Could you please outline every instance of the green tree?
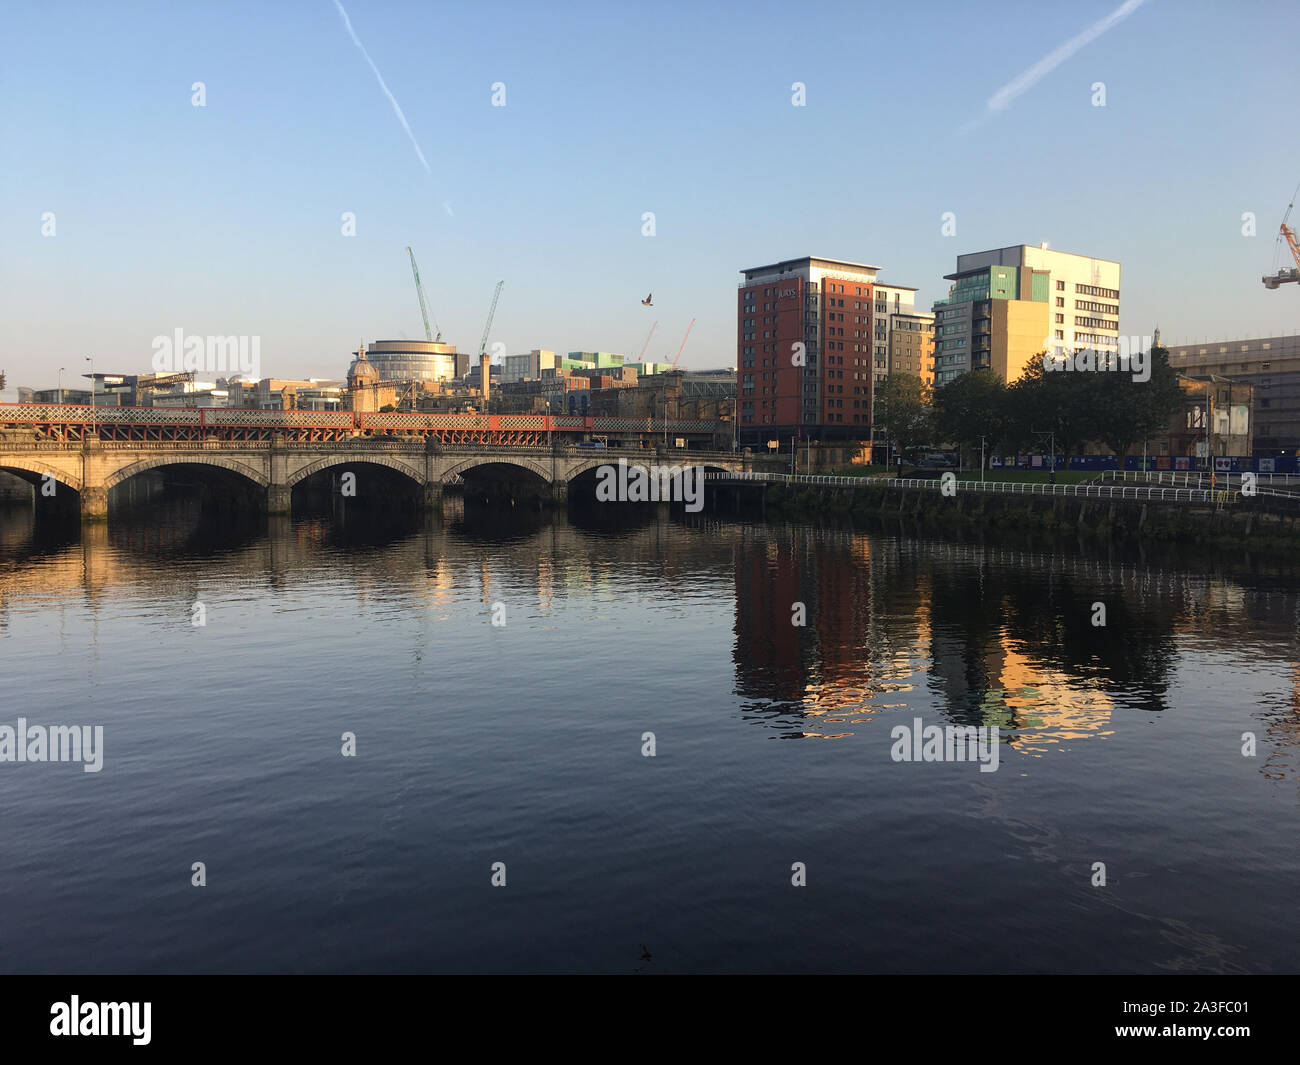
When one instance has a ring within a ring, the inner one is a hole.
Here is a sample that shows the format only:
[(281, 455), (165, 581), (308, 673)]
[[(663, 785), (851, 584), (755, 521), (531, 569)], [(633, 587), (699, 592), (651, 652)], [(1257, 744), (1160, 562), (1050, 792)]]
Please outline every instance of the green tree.
[(934, 390), (933, 401), (935, 433), (939, 439), (957, 444), (960, 449), (974, 453), (979, 451), (982, 436), (988, 454), (996, 452), (1006, 436), (1008, 417), (1008, 391), (1006, 383), (998, 374), (985, 370), (976, 370), (961, 375), (949, 383)]
[(1095, 439), (1101, 405), (1104, 401), (1100, 384), (1105, 373), (1055, 370), (1046, 373), (1041, 353), (1028, 363), (1021, 376), (1009, 389), (1009, 413), (1008, 442), (1020, 447), (1048, 447), (1048, 433), (1053, 435), (1056, 455), (1074, 455), (1087, 439)]
[(1118, 457), (1122, 468), (1123, 458), (1132, 447), (1143, 440), (1166, 433), (1173, 415), (1183, 406), (1183, 396), (1176, 372), (1169, 363), (1168, 350), (1162, 347), (1152, 349), (1148, 354), (1150, 376), (1147, 381), (1135, 381), (1130, 372), (1112, 371), (1099, 374), (1099, 391), (1102, 401), (1097, 407), (1094, 438), (1104, 443)]
[(930, 442), (933, 434), (929, 389), (915, 375), (895, 373), (890, 375), (875, 388), (874, 409), (877, 431), (883, 431), (887, 439), (891, 439), (900, 454), (918, 445)]

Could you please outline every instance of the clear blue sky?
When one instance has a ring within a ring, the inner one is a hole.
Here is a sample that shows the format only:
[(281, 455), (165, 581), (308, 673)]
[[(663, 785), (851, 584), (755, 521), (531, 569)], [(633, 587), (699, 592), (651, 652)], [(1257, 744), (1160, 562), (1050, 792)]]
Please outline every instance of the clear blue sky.
[[(671, 359), (692, 316), (698, 319), (681, 362), (690, 368), (735, 365), (735, 289), (740, 268), (811, 253), (882, 265), (881, 279), (918, 287), (921, 306), (943, 294), (958, 253), (1038, 241), (1123, 263), (1122, 331), (1146, 335), (1158, 320), (1167, 342), (1295, 331), (1300, 285), (1264, 291), (1277, 226), (1300, 176), (1294, 125), (1300, 10), (1294, 3), (1150, 1), (1079, 50), (995, 115), (985, 102), (1005, 84), (1116, 8), (1118, 2), (897, 3), (426, 4), (344, 0), (354, 28), (398, 101), (433, 172), (428, 174), (331, 0), (223, 4), (18, 2), (7, 4), (0, 81), (0, 310), (9, 383), (45, 387), (91, 352), (99, 370), (146, 371), (156, 334), (260, 335), (264, 373), (341, 377), (358, 340), (424, 336), (404, 246), (414, 246), (432, 307), (449, 342), (475, 350), (496, 280), (506, 281), (491, 339), (509, 349), (639, 351), (652, 320), (661, 322), (646, 358)], [(1259, 236), (1241, 236), (1241, 212), (1257, 212)], [(807, 83), (807, 107), (791, 106), (792, 82)], [(206, 83), (207, 107), (191, 107), (192, 82)], [(656, 212), (657, 236), (641, 237), (642, 212)], [(1108, 106), (1091, 106), (1091, 83), (1105, 82)], [(942, 212), (956, 212), (957, 236), (940, 235)], [(505, 82), (507, 106), (491, 107), (491, 83)], [(341, 213), (356, 213), (357, 236), (341, 236)], [(55, 212), (57, 236), (41, 236), (41, 215)]]

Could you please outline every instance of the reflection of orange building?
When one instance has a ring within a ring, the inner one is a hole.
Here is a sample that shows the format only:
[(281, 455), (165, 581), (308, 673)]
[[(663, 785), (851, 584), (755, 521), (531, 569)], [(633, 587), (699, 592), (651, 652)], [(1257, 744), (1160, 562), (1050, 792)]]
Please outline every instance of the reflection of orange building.
[(804, 686), (801, 629), (792, 624), (793, 603), (803, 601), (793, 547), (789, 540), (744, 541), (737, 547), (735, 573), (736, 607), (736, 644), (735, 659), (740, 693), (746, 697), (783, 702), (800, 700)]
[(813, 576), (816, 590), (815, 613), (810, 612), (809, 625), (816, 633), (818, 657), (814, 675), (820, 683), (816, 685), (814, 702), (821, 705), (825, 700), (836, 706), (859, 702), (865, 697), (871, 674), (872, 650), (868, 643), (872, 605), (870, 546), (866, 536), (853, 536), (841, 552), (836, 550), (830, 558), (819, 555)]
[[(847, 533), (828, 544), (826, 530), (795, 530), (785, 539), (742, 543), (737, 552), (736, 575), (737, 616), (735, 657), (739, 695), (756, 700), (795, 705), (800, 713), (816, 717), (864, 708), (871, 696), (873, 653), (869, 641), (872, 612), (870, 542), (865, 535)], [(804, 625), (794, 625), (795, 604), (803, 604)], [(825, 721), (852, 721), (849, 717), (826, 717)]]

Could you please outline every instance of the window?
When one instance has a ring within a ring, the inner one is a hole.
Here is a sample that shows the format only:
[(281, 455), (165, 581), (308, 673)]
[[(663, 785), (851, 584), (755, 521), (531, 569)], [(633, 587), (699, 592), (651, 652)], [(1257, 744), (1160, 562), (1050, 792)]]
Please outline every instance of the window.
[(1065, 305), (1065, 301), (1063, 297), (1056, 297), (1055, 304), (1058, 307), (1063, 308)]
[(1065, 287), (1065, 283), (1061, 280), (1057, 280), (1055, 284), (1056, 284), (1056, 291), (1064, 291)]
[(1064, 315), (1058, 312), (1055, 316), (1055, 320), (1056, 324), (1064, 324)]

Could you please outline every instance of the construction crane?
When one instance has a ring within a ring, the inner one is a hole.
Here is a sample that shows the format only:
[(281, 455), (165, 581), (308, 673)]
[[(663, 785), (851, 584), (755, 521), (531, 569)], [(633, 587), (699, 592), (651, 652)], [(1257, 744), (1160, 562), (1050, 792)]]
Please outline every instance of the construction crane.
[(676, 369), (678, 361), (680, 358), (686, 342), (696, 319), (692, 318), (677, 354), (673, 361), (672, 365), (673, 369)]
[(658, 323), (656, 320), (652, 325), (648, 333), (645, 343), (644, 343), (637, 361), (640, 362), (643, 360), (645, 352), (656, 328)]
[[(1300, 283), (1300, 245), (1297, 241), (1296, 233), (1288, 224), (1295, 200), (1300, 193), (1300, 184), (1292, 197), (1281, 225), (1277, 240), (1273, 266), (1275, 271), (1272, 275), (1261, 278), (1266, 289), (1273, 290), (1279, 288), (1281, 284), (1292, 282)], [(1295, 264), (1295, 268), (1285, 268), (1280, 265), (1283, 259), (1283, 247), (1285, 243)]]
[(479, 355), (481, 379), (481, 389), (486, 413), (490, 399), (490, 358), (486, 352), (486, 348), (500, 293), (504, 284), (502, 279), (496, 285), (487, 320), (480, 344), (480, 351)]
[[(407, 249), (409, 255), (414, 279), (420, 304), (427, 341), (440, 343), (442, 336), (440, 328), (435, 339), (430, 329), (429, 313), (427, 309), (425, 297), (418, 272), (418, 268), (411, 247), (407, 245)], [(434, 317), (434, 326), (438, 324)]]

